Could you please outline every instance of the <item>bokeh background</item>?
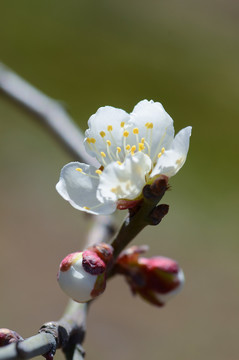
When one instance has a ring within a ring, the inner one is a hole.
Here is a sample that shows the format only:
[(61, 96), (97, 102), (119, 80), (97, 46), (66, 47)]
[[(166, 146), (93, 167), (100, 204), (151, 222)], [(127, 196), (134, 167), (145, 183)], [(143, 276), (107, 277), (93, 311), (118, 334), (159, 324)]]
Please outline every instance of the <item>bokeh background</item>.
[[(187, 162), (178, 175), (171, 179), (172, 190), (165, 195), (164, 201), (170, 205), (169, 213), (160, 226), (145, 229), (133, 243), (150, 245), (149, 255), (161, 254), (178, 260), (187, 277), (184, 291), (160, 310), (131, 295), (126, 283), (120, 277), (109, 283), (106, 291), (90, 309), (87, 336), (84, 346), (87, 352), (87, 359), (131, 359), (234, 360), (238, 358), (239, 311), (238, 212), (238, 153), (239, 109), (238, 105), (239, 55), (238, 39), (239, 23), (239, 4), (233, 0), (150, 0), (146, 1), (138, 0), (37, 0), (1, 0), (0, 5), (0, 59), (24, 78), (50, 96), (63, 102), (81, 128), (86, 130), (88, 118), (102, 105), (112, 105), (130, 112), (136, 103), (145, 98), (161, 102), (175, 121), (176, 131), (188, 125), (194, 126)], [(82, 249), (92, 220), (75, 210), (56, 193), (55, 188), (61, 167), (72, 159), (31, 116), (18, 108), (5, 97), (0, 96), (0, 159), (1, 165), (0, 188), (0, 281), (1, 287), (0, 326), (16, 330), (24, 337), (32, 336), (45, 321), (58, 320), (68, 300), (55, 282), (59, 263), (66, 254)], [(123, 217), (121, 213), (115, 217), (118, 224)], [(63, 359), (59, 352), (56, 359)]]

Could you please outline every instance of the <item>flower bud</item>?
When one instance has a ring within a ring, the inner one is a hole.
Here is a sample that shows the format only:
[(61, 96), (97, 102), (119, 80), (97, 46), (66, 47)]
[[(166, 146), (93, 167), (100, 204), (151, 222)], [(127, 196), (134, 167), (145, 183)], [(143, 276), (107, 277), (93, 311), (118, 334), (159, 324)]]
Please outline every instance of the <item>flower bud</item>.
[(23, 339), (18, 333), (12, 330), (5, 328), (1, 328), (0, 331), (0, 347), (13, 343), (20, 341), (24, 340)]
[(102, 293), (105, 289), (106, 285), (106, 271), (107, 265), (112, 258), (113, 251), (111, 246), (103, 243), (94, 246), (82, 252), (78, 252), (72, 253), (65, 257), (61, 263), (58, 274), (58, 281), (61, 288), (70, 298), (77, 302), (83, 303), (91, 300)]
[(139, 257), (140, 253), (144, 252), (144, 247), (134, 247), (123, 252), (117, 260), (117, 272), (126, 276), (127, 281), (129, 284), (133, 293), (138, 294), (147, 301), (157, 306), (163, 306), (168, 300), (170, 298), (181, 290), (184, 282), (184, 276), (183, 272), (179, 267), (177, 262), (169, 258), (158, 256), (150, 258)]

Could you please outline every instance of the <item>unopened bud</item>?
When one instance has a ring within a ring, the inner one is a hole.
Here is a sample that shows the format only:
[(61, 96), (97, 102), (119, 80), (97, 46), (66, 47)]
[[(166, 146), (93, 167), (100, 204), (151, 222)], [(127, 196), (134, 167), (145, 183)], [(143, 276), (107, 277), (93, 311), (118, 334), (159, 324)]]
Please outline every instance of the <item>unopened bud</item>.
[(153, 225), (158, 225), (166, 214), (168, 213), (169, 209), (169, 205), (165, 204), (161, 204), (157, 206), (152, 210), (152, 211), (149, 216), (149, 218), (152, 226)]
[(119, 273), (125, 275), (133, 293), (138, 294), (143, 298), (152, 304), (159, 306), (163, 306), (169, 299), (180, 291), (184, 282), (184, 275), (182, 269), (180, 269), (177, 262), (168, 258), (159, 256), (150, 258), (139, 257), (141, 247), (133, 247), (132, 251), (128, 250), (122, 253), (117, 261), (116, 270)]
[(113, 251), (111, 246), (106, 244), (101, 243), (82, 252), (78, 252), (70, 254), (61, 262), (58, 274), (58, 281), (61, 288), (70, 298), (77, 302), (83, 303), (91, 300), (102, 293), (105, 289), (106, 283), (106, 270), (108, 262), (112, 259), (112, 255)]
[(161, 200), (165, 193), (169, 188), (168, 181), (168, 177), (164, 175), (159, 175), (161, 176), (157, 177), (151, 185), (145, 185), (145, 187), (143, 189), (143, 193), (144, 197), (150, 200), (157, 199), (157, 203), (158, 202)]
[(1, 328), (0, 331), (0, 347), (13, 343), (20, 341), (24, 340), (23, 339), (18, 333), (12, 330), (5, 328)]

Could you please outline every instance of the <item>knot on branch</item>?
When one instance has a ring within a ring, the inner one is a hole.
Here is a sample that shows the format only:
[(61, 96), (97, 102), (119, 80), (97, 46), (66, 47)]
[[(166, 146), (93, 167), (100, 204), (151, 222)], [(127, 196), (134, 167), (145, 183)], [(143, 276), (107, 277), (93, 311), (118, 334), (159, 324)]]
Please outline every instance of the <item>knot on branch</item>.
[(55, 354), (57, 348), (64, 348), (68, 342), (69, 340), (69, 335), (67, 331), (64, 327), (60, 326), (59, 323), (55, 322), (48, 322), (44, 324), (43, 324), (39, 330), (39, 334), (44, 332), (52, 335), (55, 339), (55, 345), (53, 345), (50, 351), (46, 354), (43, 356), (48, 360), (52, 360)]

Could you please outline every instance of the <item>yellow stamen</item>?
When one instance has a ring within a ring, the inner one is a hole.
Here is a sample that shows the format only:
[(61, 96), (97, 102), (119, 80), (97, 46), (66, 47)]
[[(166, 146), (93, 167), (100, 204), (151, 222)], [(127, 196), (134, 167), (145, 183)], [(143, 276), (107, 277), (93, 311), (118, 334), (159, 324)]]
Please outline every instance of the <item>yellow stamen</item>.
[(99, 154), (101, 154), (101, 156), (105, 158), (106, 156), (106, 155), (103, 151)]
[(129, 143), (126, 147), (126, 150), (130, 150), (130, 146)]
[(119, 153), (121, 152), (121, 148), (119, 147), (117, 147), (118, 154)]
[(82, 207), (87, 210), (91, 209), (90, 208), (86, 206)]
[(123, 133), (124, 138), (125, 137), (128, 137), (129, 135), (129, 133), (126, 129)]
[(106, 141), (109, 146), (111, 146), (111, 142), (112, 141), (108, 140)]
[(114, 193), (118, 192), (117, 191), (117, 188), (111, 188), (111, 190), (110, 191)]
[(104, 135), (106, 135), (104, 131), (101, 131), (100, 134), (102, 138), (106, 136)]
[(144, 143), (145, 139), (143, 137), (141, 140), (141, 143), (145, 144)]
[(94, 144), (96, 141), (96, 139), (92, 138), (91, 137), (90, 142)]
[(90, 140), (92, 139), (88, 138), (85, 140), (89, 143), (92, 141)]
[(136, 146), (134, 144), (131, 149), (131, 153), (133, 156), (136, 149)]
[(96, 174), (101, 175), (102, 173), (102, 171), (98, 169), (98, 170), (95, 171)]
[(139, 129), (138, 128), (134, 128), (133, 131), (134, 134), (138, 134), (139, 133)]
[(122, 162), (118, 161), (117, 162), (118, 165), (122, 165)]
[(165, 148), (163, 146), (161, 150), (162, 154), (165, 152)]
[(123, 128), (125, 124), (125, 122), (121, 122), (120, 126)]
[(113, 129), (112, 125), (108, 125), (107, 129), (109, 132), (113, 130)]
[(145, 125), (147, 129), (152, 129), (153, 127), (153, 123), (150, 123), (148, 121)]
[(162, 155), (161, 151), (158, 155), (158, 157), (159, 159)]
[(139, 149), (139, 151), (143, 151), (141, 150), (145, 149), (145, 147), (143, 143), (139, 143), (138, 145)]
[(80, 168), (76, 168), (76, 171), (82, 172), (83, 170)]

